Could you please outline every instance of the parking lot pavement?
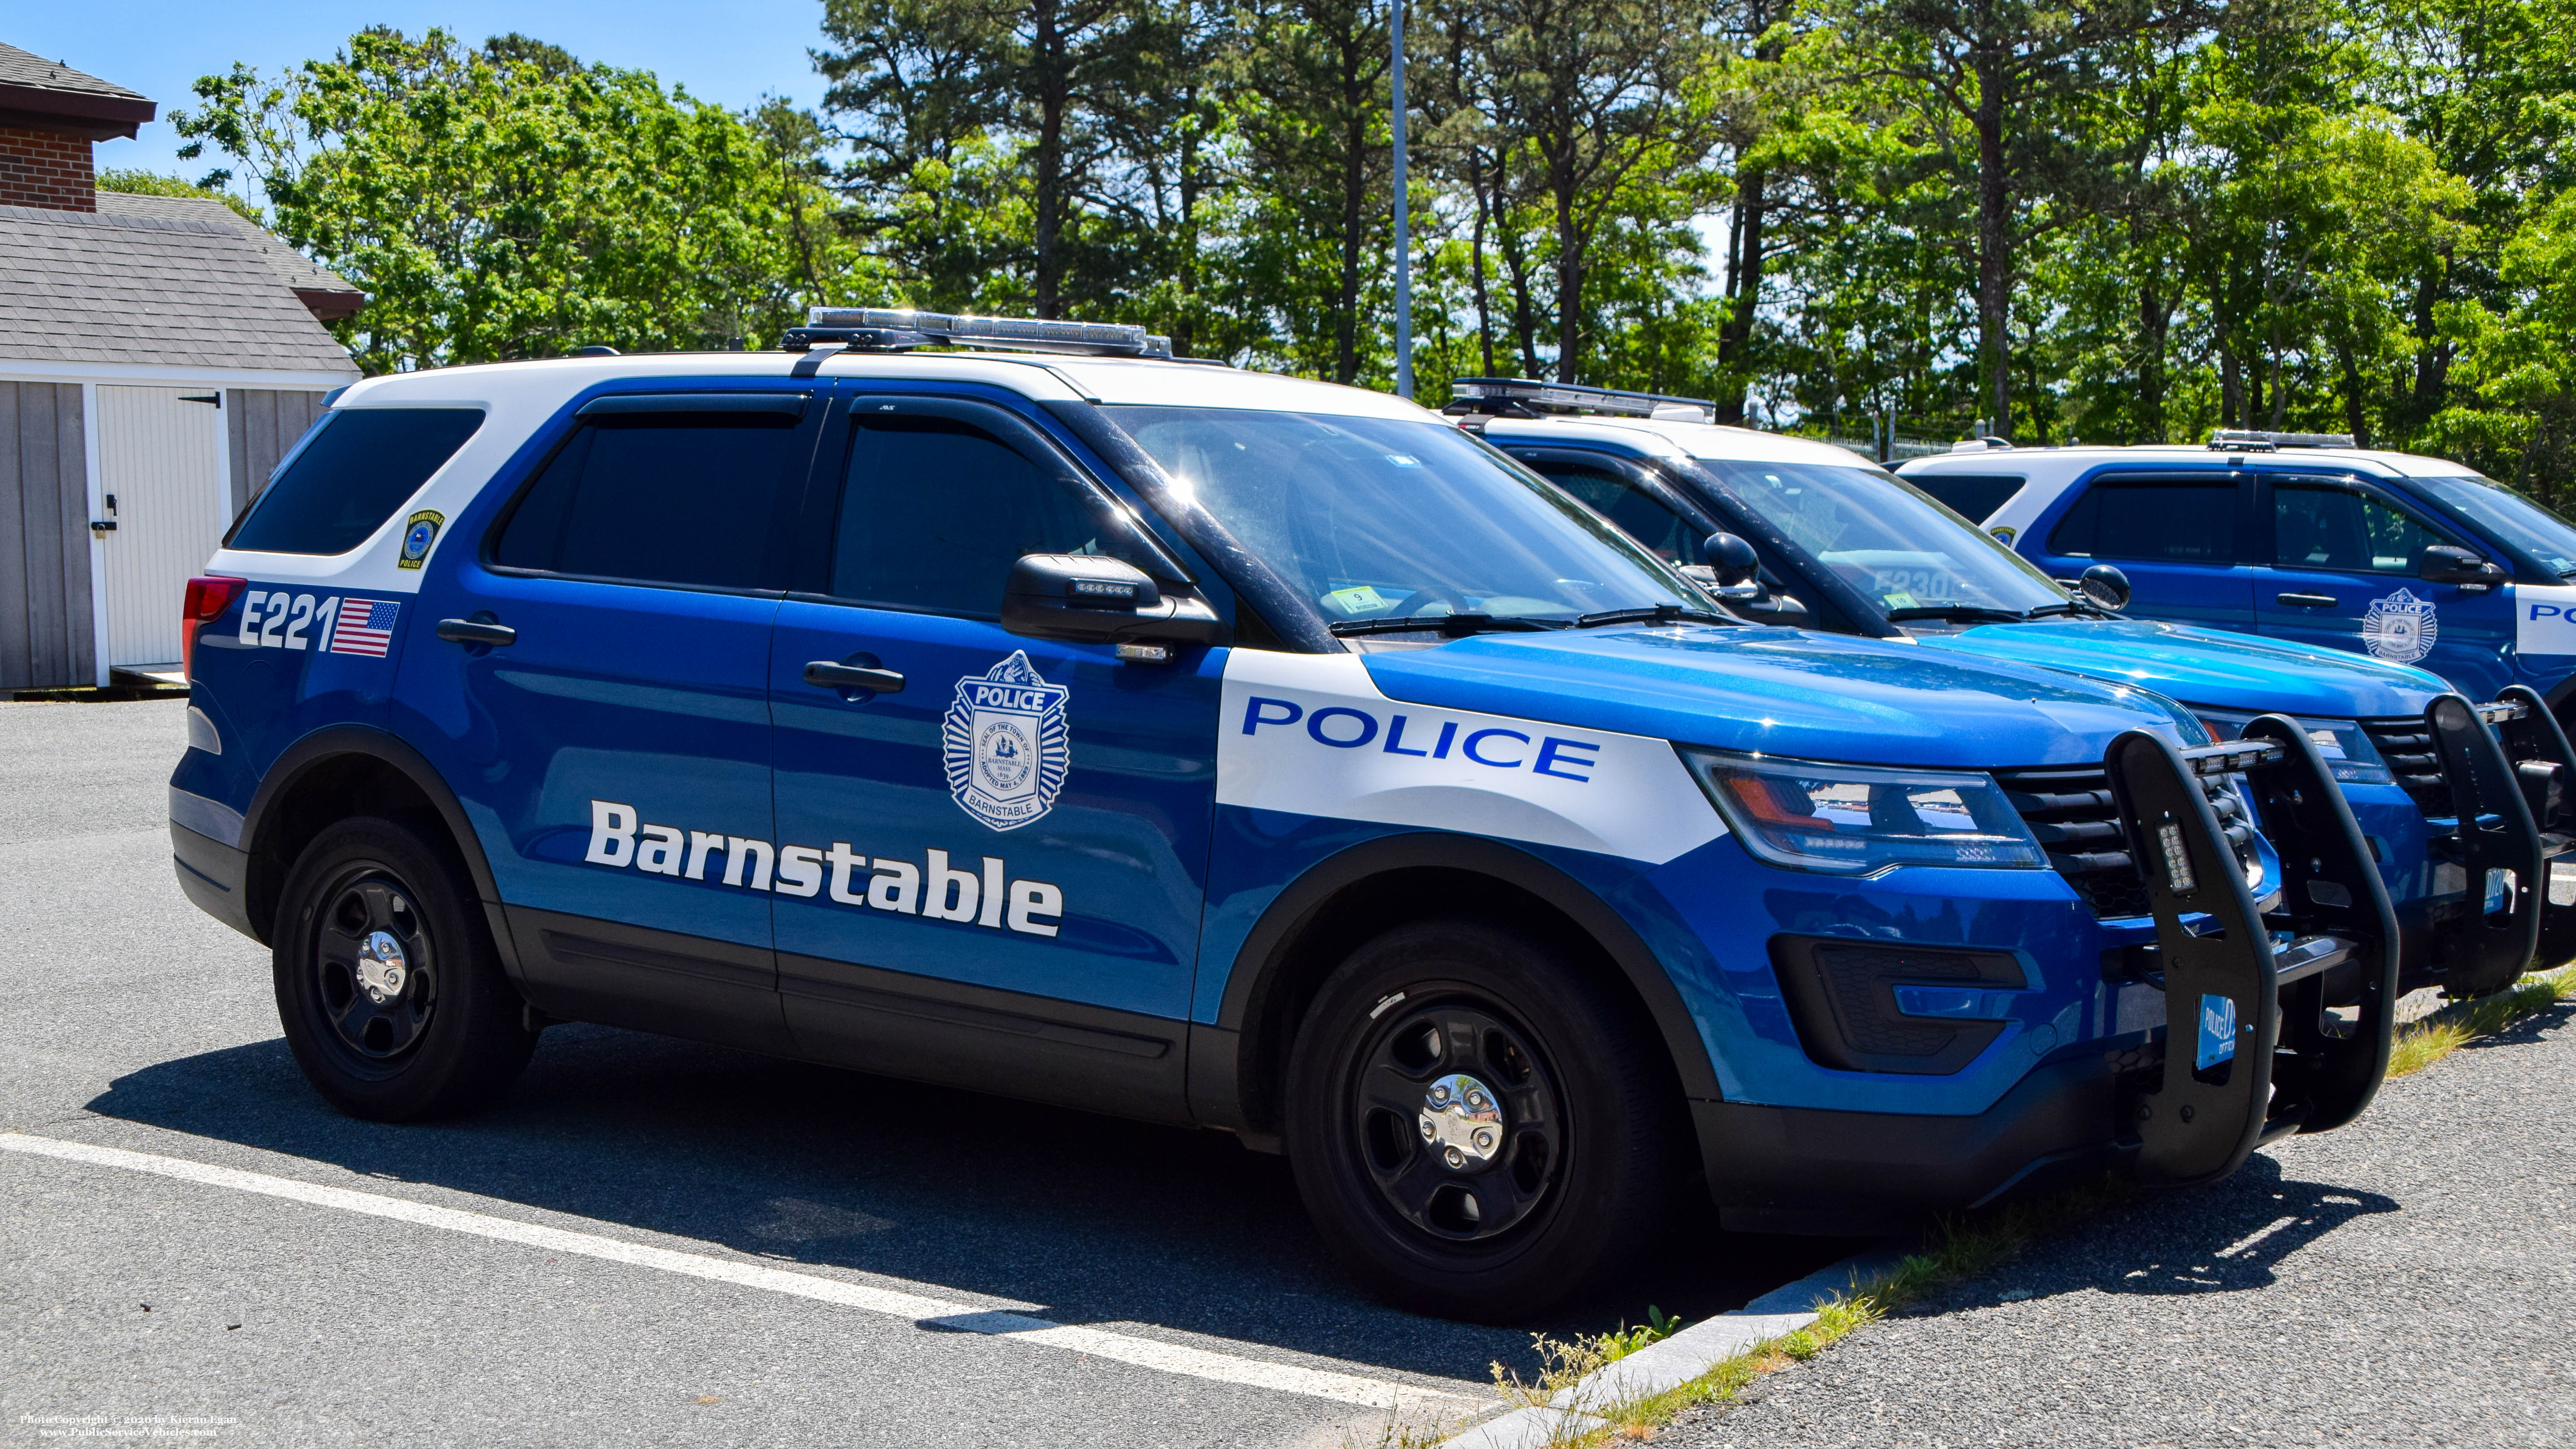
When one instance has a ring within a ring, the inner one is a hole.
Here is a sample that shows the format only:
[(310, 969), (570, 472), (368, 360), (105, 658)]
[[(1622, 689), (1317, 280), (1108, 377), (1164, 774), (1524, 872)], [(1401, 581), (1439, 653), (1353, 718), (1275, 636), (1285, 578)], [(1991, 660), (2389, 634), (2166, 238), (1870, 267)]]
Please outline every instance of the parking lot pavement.
[(711, 1444), (1318, 1445), (1377, 1442), (1377, 1393), (1416, 1417), (1489, 1408), (1488, 1364), (1530, 1368), (1529, 1331), (1600, 1331), (1655, 1305), (1699, 1318), (1851, 1251), (1837, 1241), (1724, 1238), (1705, 1221), (1677, 1240), (1659, 1273), (1543, 1323), (1493, 1329), (1418, 1318), (1371, 1303), (1331, 1272), (1299, 1208), (1285, 1165), (1219, 1134), (1150, 1127), (584, 1025), (550, 1029), (526, 1078), (502, 1108), (465, 1121), (393, 1128), (338, 1117), (305, 1087), (278, 1035), (264, 951), (195, 911), (171, 878), (163, 785), (185, 738), (182, 705), (0, 705), (0, 1133), (22, 1134), (0, 1157), (0, 1446), (58, 1442), (47, 1429), (80, 1429), (88, 1442), (148, 1442), (150, 1429), (218, 1428), (210, 1443)]
[(2565, 1116), (2576, 1095), (2576, 1022), (2564, 1006), (2384, 1088), (2370, 1114), (2343, 1130), (2279, 1144), (2218, 1188), (2149, 1200), (2113, 1214), (1922, 1310), (1860, 1331), (1818, 1359), (1763, 1380), (1740, 1408), (1696, 1413), (1656, 1437), (1658, 1446), (2102, 1446), (2312, 1445), (2537, 1446), (2576, 1443), (2576, 1365), (2566, 1350), (2576, 1319), (2576, 1145)]

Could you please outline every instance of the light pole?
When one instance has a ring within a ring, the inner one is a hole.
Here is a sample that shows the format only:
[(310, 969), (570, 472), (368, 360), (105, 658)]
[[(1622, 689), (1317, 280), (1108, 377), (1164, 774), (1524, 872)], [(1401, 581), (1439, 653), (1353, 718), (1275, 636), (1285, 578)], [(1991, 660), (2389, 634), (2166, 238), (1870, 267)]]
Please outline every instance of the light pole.
[(1407, 114), (1405, 84), (1404, 0), (1391, 0), (1391, 46), (1393, 165), (1396, 337), (1396, 393), (1409, 401), (1414, 394), (1409, 254), (1409, 202), (1407, 172)]

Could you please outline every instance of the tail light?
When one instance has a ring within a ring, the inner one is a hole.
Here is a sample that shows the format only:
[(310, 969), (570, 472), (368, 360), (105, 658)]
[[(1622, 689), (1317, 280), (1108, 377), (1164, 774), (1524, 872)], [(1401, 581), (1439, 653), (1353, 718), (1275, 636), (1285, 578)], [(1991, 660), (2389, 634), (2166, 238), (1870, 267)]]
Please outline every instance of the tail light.
[(199, 628), (222, 617), (247, 584), (245, 579), (221, 576), (198, 576), (187, 581), (182, 614), (182, 657), (183, 675), (193, 680), (193, 650)]

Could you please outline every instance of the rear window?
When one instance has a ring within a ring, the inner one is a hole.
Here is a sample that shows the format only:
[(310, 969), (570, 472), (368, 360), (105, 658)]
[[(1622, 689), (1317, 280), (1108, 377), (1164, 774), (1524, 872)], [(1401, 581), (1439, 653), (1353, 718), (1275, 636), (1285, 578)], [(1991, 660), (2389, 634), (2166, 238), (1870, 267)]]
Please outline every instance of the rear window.
[(484, 420), (481, 411), (457, 408), (364, 408), (328, 412), (261, 494), (226, 541), (226, 547), (248, 551), (313, 555), (340, 555), (362, 544), (460, 448)]
[(2230, 566), (2236, 562), (2237, 486), (2231, 479), (2203, 480), (2147, 479), (2096, 482), (2069, 511), (2049, 536), (2049, 550), (2058, 555), (2179, 564)]
[(2004, 475), (1979, 475), (1926, 472), (1906, 475), (1904, 480), (1972, 522), (1981, 523), (1990, 517), (2025, 485), (2023, 477)]
[(799, 502), (814, 438), (791, 411), (738, 413), (611, 414), (586, 423), (519, 500), (493, 548), (493, 562), (502, 568), (640, 583), (750, 590), (784, 587), (787, 516)]

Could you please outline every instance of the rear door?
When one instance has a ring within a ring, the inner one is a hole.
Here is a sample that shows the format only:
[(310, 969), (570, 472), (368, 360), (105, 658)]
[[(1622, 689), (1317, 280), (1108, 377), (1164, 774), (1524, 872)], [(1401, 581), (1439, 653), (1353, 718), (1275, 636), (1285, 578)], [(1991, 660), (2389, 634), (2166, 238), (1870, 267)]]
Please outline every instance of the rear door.
[[(792, 531), (824, 410), (809, 390), (625, 395), (594, 400), (474, 549), (438, 549), (418, 601), (395, 707), (396, 729), (431, 758), (474, 822), (500, 888), (531, 1001), (556, 1014), (771, 1050), (788, 1049), (776, 991), (770, 902), (777, 853), (766, 671)], [(500, 647), (435, 636), (440, 620), (505, 625), (516, 637)]]
[(2264, 477), (2262, 508), (2270, 527), (2267, 563), (2257, 571), (2257, 613), (2261, 633), (2356, 652), (2437, 672), (2474, 699), (2485, 700), (2512, 680), (2508, 647), (2514, 642), (2510, 600), (2504, 587), (2426, 583), (2416, 576), (2425, 547), (2456, 544), (2488, 557), (2493, 554), (2385, 490), (2351, 478), (2274, 474)]
[[(1212, 824), (1215, 732), (1224, 650), (1181, 646), (1167, 662), (1121, 662), (1114, 647), (1014, 637), (997, 622), (1006, 578), (1022, 554), (1105, 552), (1151, 566), (1159, 555), (1128, 532), (1120, 509), (1065, 449), (1023, 416), (990, 402), (869, 387), (849, 398), (826, 437), (809, 537), (818, 546), (816, 575), (782, 607), (768, 685), (777, 724), (778, 883), (774, 897), (786, 1018), (802, 1051), (870, 1069), (1148, 1116), (1182, 1115), (1184, 1044)], [(813, 662), (853, 665), (899, 676), (901, 687), (880, 692), (808, 681)]]
[(2133, 593), (2127, 613), (2246, 633), (2255, 629), (2254, 574), (2245, 546), (2253, 507), (2251, 484), (2231, 469), (2165, 473), (2105, 472), (2083, 483), (2053, 520), (2043, 517), (2040, 541), (2021, 550), (2053, 578), (2072, 579), (2096, 563), (2115, 565), (2129, 578)]

